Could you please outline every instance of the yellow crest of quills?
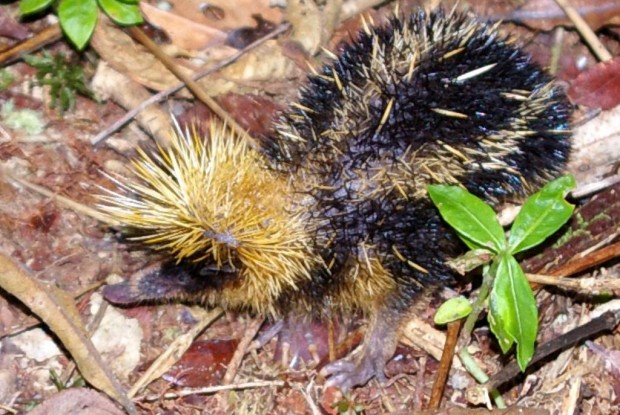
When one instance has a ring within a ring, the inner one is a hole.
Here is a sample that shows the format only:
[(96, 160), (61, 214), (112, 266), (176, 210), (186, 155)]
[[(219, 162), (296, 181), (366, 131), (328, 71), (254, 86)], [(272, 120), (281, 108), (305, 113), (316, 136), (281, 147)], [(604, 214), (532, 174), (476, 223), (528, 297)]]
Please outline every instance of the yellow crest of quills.
[(562, 172), (569, 154), (571, 106), (560, 87), (508, 38), (498, 33), (497, 28), (460, 13), (419, 13), (393, 17), (387, 25), (367, 28), (318, 74), (310, 75), (295, 104), (281, 115), (263, 149), (251, 148), (224, 126), (213, 122), (207, 138), (190, 131), (178, 131), (170, 148), (140, 154), (132, 163), (132, 176), (116, 180), (119, 188), (102, 196), (101, 210), (135, 232), (134, 238), (170, 255), (170, 260), (149, 283), (150, 274), (125, 285), (127, 299), (152, 299), (166, 289), (154, 286), (165, 276), (181, 274), (184, 282), (173, 289), (181, 296), (228, 308), (279, 317), (292, 313), (306, 313), (317, 318), (330, 313), (364, 312), (369, 318), (369, 326), (359, 353), (326, 366), (329, 382), (344, 389), (365, 383), (374, 376), (382, 378), (385, 362), (394, 353), (398, 330), (420, 295), (455, 282), (453, 272), (444, 262), (464, 250), (458, 239), (445, 224), (425, 193), (428, 183), (460, 184), (491, 203), (519, 200)]

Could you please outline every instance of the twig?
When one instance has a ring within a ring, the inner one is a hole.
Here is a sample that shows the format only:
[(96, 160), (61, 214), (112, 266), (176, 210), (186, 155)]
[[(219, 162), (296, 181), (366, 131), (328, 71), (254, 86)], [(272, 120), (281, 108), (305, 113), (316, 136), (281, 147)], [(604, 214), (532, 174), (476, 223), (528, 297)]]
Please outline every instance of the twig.
[(551, 56), (549, 62), (549, 66), (548, 70), (551, 75), (555, 76), (557, 75), (561, 57), (562, 55), (562, 49), (564, 36), (566, 32), (563, 26), (559, 26), (553, 30), (552, 35)]
[(328, 355), (323, 357), (317, 365), (315, 370), (319, 371), (325, 366), (329, 363), (342, 357), (349, 353), (363, 341), (364, 331), (361, 327), (355, 330), (355, 331), (348, 333), (345, 339), (334, 347), (334, 360)]
[(256, 146), (254, 139), (250, 137), (248, 133), (211, 97), (206, 92), (200, 85), (189, 76), (182, 71), (170, 56), (163, 52), (159, 46), (141, 29), (137, 26), (133, 26), (128, 29), (129, 33), (159, 59), (162, 64), (178, 78), (184, 82), (187, 87), (192, 93), (197, 98), (204, 103), (222, 120), (234, 131), (252, 145)]
[(599, 293), (603, 291), (620, 290), (620, 281), (617, 277), (603, 278), (594, 277), (590, 278), (582, 278), (576, 279), (560, 278), (553, 276), (537, 274), (526, 274), (528, 281), (543, 285), (551, 285), (588, 293)]
[[(608, 311), (587, 323), (572, 330), (538, 347), (534, 355), (528, 365), (530, 367), (544, 358), (560, 350), (565, 349), (578, 343), (583, 340), (591, 337), (602, 332), (611, 330), (619, 324), (620, 320), (620, 312), (616, 311)], [(489, 391), (495, 389), (515, 377), (521, 372), (516, 360), (513, 360), (490, 379), (483, 387)]]
[(159, 395), (155, 396), (150, 396), (139, 398), (140, 401), (151, 402), (159, 400), (163, 397), (163, 399), (177, 399), (181, 397), (203, 394), (213, 394), (221, 391), (250, 389), (268, 387), (281, 387), (285, 385), (285, 381), (259, 381), (255, 382), (249, 382), (237, 384), (222, 385), (193, 389), (187, 389), (176, 392), (171, 392), (167, 393), (162, 396)]
[(247, 326), (243, 337), (240, 341), (234, 354), (229, 363), (225, 374), (221, 383), (225, 385), (232, 383), (233, 380), (240, 366), (244, 356), (251, 342), (260, 328), (264, 320), (265, 319), (257, 318), (249, 322)]
[(7, 50), (0, 52), (0, 65), (6, 65), (20, 58), (24, 55), (56, 41), (62, 37), (62, 31), (59, 24), (55, 24), (42, 30), (32, 37), (22, 42)]
[(293, 385), (293, 389), (297, 390), (301, 393), (310, 409), (312, 415), (321, 415), (321, 411), (318, 406), (313, 400), (311, 396), (311, 391), (314, 387), (314, 379), (312, 379), (307, 385), (305, 390), (300, 384)]
[(187, 332), (176, 338), (174, 342), (156, 359), (136, 383), (132, 387), (127, 394), (130, 399), (139, 391), (143, 388), (166, 372), (179, 359), (192, 343), (193, 339), (197, 336), (208, 326), (222, 314), (222, 310), (217, 307), (203, 316), (199, 322)]
[(574, 198), (581, 198), (588, 195), (595, 193), (612, 186), (620, 182), (620, 174), (615, 174), (593, 182), (584, 184), (579, 184), (577, 188), (570, 192), (570, 195)]
[[(428, 361), (427, 356), (422, 356), (418, 363), (418, 369), (416, 375), (415, 385), (414, 387), (415, 393), (412, 394), (413, 406), (412, 410), (417, 411), (421, 410), (424, 406), (425, 387), (426, 373), (426, 369)], [(395, 377), (389, 380), (391, 382)], [(443, 359), (443, 353), (442, 356)]]
[[(87, 332), (92, 340), (92, 336), (95, 332), (101, 323), (109, 306), (109, 302), (102, 301), (94, 317), (90, 323), (85, 327)], [(70, 361), (66, 368), (63, 371), (60, 377), (62, 385), (68, 385), (69, 381), (73, 375), (77, 366), (74, 361)]]
[(6, 405), (0, 404), (0, 410), (2, 410), (8, 412), (12, 414), (18, 414), (18, 412), (17, 410), (10, 407)]
[(598, 250), (583, 257), (576, 258), (569, 262), (559, 267), (555, 268), (548, 273), (549, 275), (558, 277), (561, 276), (570, 276), (591, 268), (615, 258), (620, 257), (620, 242), (616, 242), (615, 244), (609, 245)]
[(603, 62), (610, 61), (613, 57), (601, 42), (596, 35), (585, 21), (573, 7), (569, 4), (567, 0), (555, 0), (559, 7), (561, 7), (566, 15), (573, 23), (577, 30), (599, 60)]
[(428, 406), (428, 409), (436, 409), (440, 407), (441, 400), (453, 359), (463, 320), (458, 320), (448, 324), (447, 335), (439, 367), (436, 374), (430, 399)]
[[(96, 136), (91, 139), (91, 144), (95, 145), (106, 138), (110, 135), (118, 130), (132, 119), (147, 107), (161, 101), (185, 87), (185, 83), (182, 82), (174, 86), (156, 94), (135, 108), (129, 111), (112, 125), (102, 131)], [(257, 40), (230, 57), (204, 70), (193, 75), (191, 79), (195, 81), (200, 79), (229, 65), (237, 60), (246, 53), (260, 45), (266, 41), (273, 38), (286, 31), (291, 26), (286, 23), (281, 25), (269, 34)]]

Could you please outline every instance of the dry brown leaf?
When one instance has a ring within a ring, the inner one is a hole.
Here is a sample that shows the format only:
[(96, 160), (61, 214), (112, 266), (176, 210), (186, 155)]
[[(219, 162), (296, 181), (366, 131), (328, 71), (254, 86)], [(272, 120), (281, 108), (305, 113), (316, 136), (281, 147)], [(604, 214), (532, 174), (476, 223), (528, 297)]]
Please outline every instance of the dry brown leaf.
[(136, 410), (133, 404), (127, 397), (122, 387), (104, 363), (99, 354), (88, 337), (72, 299), (63, 292), (51, 286), (45, 286), (30, 276), (27, 272), (4, 255), (0, 254), (0, 287), (7, 292), (15, 297), (42, 320), (56, 335), (73, 358), (82, 375), (89, 383), (117, 401), (131, 414), (135, 414)]
[(91, 389), (81, 388), (72, 388), (63, 390), (44, 401), (28, 414), (33, 415), (61, 414), (82, 415), (123, 415), (123, 412), (116, 407), (110, 400), (103, 395)]
[[(153, 55), (140, 45), (136, 44), (133, 39), (117, 26), (113, 24), (107, 19), (99, 19), (91, 40), (91, 44), (104, 61), (117, 71), (133, 79), (145, 87), (159, 91), (166, 89), (177, 84), (179, 80), (165, 68), (163, 64)], [(188, 73), (192, 73), (191, 69), (184, 69)]]
[[(90, 43), (100, 56), (115, 70), (129, 77), (145, 87), (158, 91), (162, 91), (178, 84), (179, 80), (153, 55), (140, 45), (136, 44), (131, 37), (105, 19), (100, 19)], [(283, 54), (282, 49), (276, 41), (272, 40), (264, 43), (255, 49), (241, 57), (232, 64), (212, 75), (197, 81), (212, 97), (237, 89), (238, 84), (256, 81), (272, 81), (286, 78), (294, 67), (294, 63)], [(234, 49), (227, 47), (210, 48), (211, 59), (209, 65), (215, 65), (219, 59), (227, 58)], [(181, 70), (191, 75), (197, 67), (190, 69), (187, 61), (176, 60), (181, 66)]]
[(608, 110), (617, 106), (620, 102), (620, 56), (610, 61), (598, 63), (593, 67), (582, 73), (576, 78), (570, 82), (570, 86), (568, 94), (573, 103), (593, 108), (599, 108), (603, 110)]
[[(559, 25), (573, 27), (572, 23), (554, 0), (527, 0), (519, 7), (515, 8), (512, 2), (500, 2), (492, 0), (487, 1), (477, 2), (472, 1), (468, 2), (475, 13), (489, 17), (495, 20), (508, 20), (522, 23), (532, 28), (546, 31), (551, 30)], [(593, 30), (597, 30), (604, 26), (620, 23), (620, 3), (616, 0), (571, 0), (570, 4), (584, 19)]]
[(170, 345), (151, 365), (134, 385), (128, 393), (128, 396), (133, 397), (144, 387), (167, 372), (183, 355), (192, 344), (195, 338), (209, 325), (222, 314), (222, 309), (216, 308), (208, 312), (200, 307), (195, 310), (198, 315), (199, 320), (195, 326), (187, 332), (176, 338)]
[(226, 32), (220, 30), (204, 24), (198, 23), (194, 21), (170, 12), (164, 11), (145, 2), (141, 2), (140, 7), (147, 21), (167, 34), (173, 44), (184, 50), (201, 50), (210, 47), (224, 44), (226, 40), (227, 36)]
[(276, 7), (269, 7), (270, 0), (210, 0), (208, 3), (203, 0), (169, 0), (172, 7), (172, 12), (180, 16), (197, 23), (224, 31), (246, 27), (251, 27), (255, 26), (255, 21), (252, 16), (259, 15), (264, 19), (277, 24), (281, 22), (283, 13), (281, 9)]
[(589, 186), (595, 186), (609, 176), (615, 174), (620, 160), (620, 124), (620, 105), (611, 110), (603, 112), (597, 117), (582, 125), (574, 128), (573, 143), (573, 150), (569, 164), (568, 169), (575, 178), (580, 188), (585, 193)]
[(329, 0), (322, 9), (318, 7), (316, 3), (310, 0), (289, 0), (287, 6), (287, 19), (291, 24), (293, 28), (291, 38), (295, 41), (299, 42), (310, 55), (316, 54), (320, 49), (330, 39), (332, 34), (340, 20), (340, 15), (342, 7), (342, 0)]
[(3, 8), (0, 12), (0, 36), (4, 37), (8, 37), (17, 40), (25, 40), (30, 35), (29, 30), (26, 25), (18, 23), (15, 19), (16, 17), (11, 15), (8, 10)]
[(193, 342), (190, 347), (183, 355), (181, 359), (166, 373), (162, 377), (169, 382), (177, 386), (196, 388), (216, 385), (220, 383), (239, 343), (238, 339), (212, 339)]
[(205, 88), (211, 96), (216, 96), (228, 92), (233, 91), (237, 93), (254, 92), (257, 90), (251, 86), (243, 90), (240, 86), (254, 82), (276, 82), (280, 80), (288, 78), (295, 67), (294, 62), (289, 59), (283, 52), (282, 48), (276, 40), (271, 40), (264, 43), (249, 53), (245, 54), (232, 64), (210, 77), (201, 79), (198, 83)]

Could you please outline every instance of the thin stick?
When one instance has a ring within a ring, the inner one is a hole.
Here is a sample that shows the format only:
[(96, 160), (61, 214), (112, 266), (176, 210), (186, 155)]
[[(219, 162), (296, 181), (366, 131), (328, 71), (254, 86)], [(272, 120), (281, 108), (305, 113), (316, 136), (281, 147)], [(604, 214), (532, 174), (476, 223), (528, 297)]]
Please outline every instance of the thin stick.
[(203, 394), (211, 394), (222, 391), (250, 389), (268, 387), (281, 387), (285, 385), (285, 381), (261, 381), (241, 383), (237, 384), (212, 386), (194, 389), (185, 389), (178, 392), (172, 392), (166, 393), (162, 396), (158, 395), (154, 396), (149, 396), (142, 398), (137, 398), (138, 400), (147, 402), (156, 401), (162, 399), (177, 399), (181, 397)]
[(42, 30), (30, 38), (4, 51), (0, 52), (0, 63), (3, 67), (16, 60), (21, 58), (25, 54), (30, 53), (43, 47), (59, 40), (62, 36), (62, 31), (59, 24), (55, 24)]
[(265, 319), (257, 318), (248, 323), (243, 337), (239, 343), (237, 348), (231, 360), (228, 365), (227, 369), (222, 381), (223, 385), (231, 384), (242, 362), (244, 356), (247, 351), (250, 344), (256, 335), (264, 320)]
[(204, 89), (195, 81), (181, 70), (171, 57), (162, 51), (160, 47), (141, 29), (137, 26), (128, 28), (129, 33), (159, 59), (162, 64), (178, 78), (184, 82), (187, 87), (192, 93), (197, 98), (208, 106), (221, 120), (225, 121), (228, 126), (240, 136), (253, 146), (256, 147), (254, 140), (247, 133), (212, 97), (208, 95)]
[(440, 405), (444, 390), (455, 352), (456, 346), (458, 341), (459, 335), (463, 320), (458, 320), (448, 324), (448, 330), (440, 363), (439, 368), (436, 374), (430, 399), (428, 409), (438, 409)]
[(547, 275), (559, 277), (565, 277), (577, 274), (613, 259), (620, 257), (620, 242), (615, 243), (604, 247), (583, 257), (575, 258), (569, 262), (550, 271)]
[(555, 0), (559, 7), (561, 7), (568, 18), (574, 23), (575, 27), (585, 41), (599, 60), (603, 62), (610, 61), (613, 57), (601, 42), (596, 35), (585, 21), (574, 8), (569, 4), (567, 0)]
[[(620, 312), (616, 311), (608, 311), (587, 323), (572, 330), (538, 347), (534, 355), (528, 365), (532, 366), (537, 362), (546, 357), (554, 353), (568, 348), (577, 344), (583, 340), (589, 338), (602, 332), (614, 329), (620, 321)], [(489, 390), (495, 389), (516, 376), (521, 372), (516, 360), (512, 360), (509, 364), (491, 378), (483, 387)]]
[(223, 313), (220, 308), (214, 308), (203, 316), (192, 329), (176, 338), (173, 342), (151, 365), (141, 377), (131, 388), (126, 395), (132, 399), (140, 390), (162, 375), (174, 365), (191, 345), (193, 341), (200, 333)]
[(620, 290), (620, 281), (615, 275), (608, 278), (601, 278), (597, 277), (572, 279), (561, 277), (560, 278), (553, 276), (537, 274), (526, 274), (526, 278), (531, 282), (543, 285), (551, 285), (567, 289), (570, 289), (587, 293), (599, 293), (605, 291)]

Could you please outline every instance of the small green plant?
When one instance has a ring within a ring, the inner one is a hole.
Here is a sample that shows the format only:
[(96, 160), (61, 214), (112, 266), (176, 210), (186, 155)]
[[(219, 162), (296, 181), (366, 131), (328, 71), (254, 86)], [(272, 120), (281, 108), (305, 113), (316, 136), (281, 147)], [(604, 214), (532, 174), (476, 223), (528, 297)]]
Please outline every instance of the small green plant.
[(52, 55), (48, 52), (43, 52), (42, 56), (24, 56), (24, 61), (36, 69), (36, 84), (49, 87), (51, 100), (50, 106), (54, 108), (58, 107), (61, 113), (67, 110), (74, 108), (77, 93), (94, 99), (92, 91), (87, 87), (86, 78), (83, 67), (66, 58), (61, 54)]
[[(534, 353), (534, 347), (538, 329), (538, 313), (533, 293), (523, 271), (514, 256), (541, 243), (560, 228), (571, 216), (574, 206), (566, 202), (564, 197), (576, 185), (573, 176), (563, 176), (547, 184), (538, 192), (528, 198), (514, 222), (507, 238), (491, 207), (459, 186), (433, 185), (428, 187), (429, 195), (447, 223), (454, 228), (459, 236), (470, 249), (469, 258), (484, 258), (483, 281), (477, 303), (472, 309), (478, 311), (488, 302), (488, 319), (491, 330), (497, 338), (502, 351), (506, 354), (516, 343), (517, 361), (521, 370), (525, 370)], [(441, 322), (465, 317), (469, 314), (464, 330), (472, 330), (478, 315), (471, 314), (472, 307), (463, 306), (463, 299), (454, 299), (445, 303), (438, 312)]]
[(115, 23), (122, 25), (130, 25), (142, 23), (142, 18), (139, 6), (139, 0), (24, 0), (20, 1), (20, 13), (25, 16), (41, 12), (52, 6), (56, 8), (61, 27), (66, 35), (80, 51), (86, 45), (94, 30), (100, 9), (104, 11)]
[(57, 391), (61, 391), (65, 390), (69, 388), (78, 388), (87, 386), (85, 380), (81, 376), (77, 376), (72, 382), (66, 383), (64, 382), (54, 369), (50, 369), (50, 379), (53, 384), (57, 390)]
[(342, 400), (333, 405), (339, 415), (352, 415), (363, 414), (365, 410), (364, 406), (347, 400)]
[(12, 83), (14, 82), (15, 78), (12, 74), (5, 69), (1, 69), (3, 70), (0, 70), (0, 91), (3, 91), (9, 88)]

